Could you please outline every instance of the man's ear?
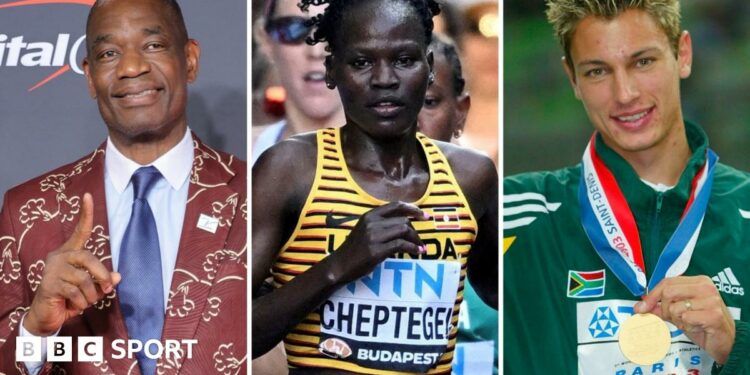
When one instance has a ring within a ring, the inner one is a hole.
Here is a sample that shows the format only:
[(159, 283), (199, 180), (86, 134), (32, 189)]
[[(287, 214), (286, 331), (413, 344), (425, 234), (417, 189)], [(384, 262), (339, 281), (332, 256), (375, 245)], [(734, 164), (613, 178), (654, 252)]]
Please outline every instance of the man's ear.
[(97, 96), (90, 70), (91, 68), (90, 63), (89, 65), (88, 57), (85, 57), (82, 62), (82, 67), (86, 78), (88, 91), (91, 98), (95, 100)]
[(188, 39), (185, 47), (185, 51), (187, 66), (187, 81), (190, 83), (194, 82), (197, 78), (199, 70), (201, 49), (199, 44), (196, 40), (192, 39)]
[(581, 99), (579, 87), (577, 86), (577, 82), (574, 69), (575, 68), (571, 68), (572, 62), (569, 63), (566, 57), (563, 56), (561, 59), (561, 63), (565, 71), (575, 95), (576, 98), (580, 100)]
[(693, 56), (692, 49), (692, 42), (691, 37), (688, 31), (683, 31), (679, 39), (678, 48), (678, 54), (679, 74), (680, 78), (684, 79), (689, 77), (691, 73), (691, 69)]

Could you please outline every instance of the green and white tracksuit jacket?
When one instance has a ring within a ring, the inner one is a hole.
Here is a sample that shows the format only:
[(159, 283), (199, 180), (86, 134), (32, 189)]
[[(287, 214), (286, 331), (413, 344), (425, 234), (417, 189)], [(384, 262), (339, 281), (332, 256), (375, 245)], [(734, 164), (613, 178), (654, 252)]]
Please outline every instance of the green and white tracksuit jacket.
[[(640, 366), (628, 361), (620, 352), (617, 341), (619, 325), (633, 313), (633, 305), (639, 300), (615, 276), (595, 251), (582, 227), (578, 199), (581, 165), (554, 171), (528, 173), (504, 178), (504, 374), (584, 374), (607, 375), (668, 374), (750, 374), (750, 289), (750, 253), (750, 175), (719, 163), (716, 168), (707, 210), (692, 258), (684, 276), (705, 275), (713, 280), (736, 322), (736, 341), (727, 363), (721, 368), (702, 350), (671, 324), (672, 342), (669, 352), (663, 360), (650, 366)], [(686, 123), (686, 131), (692, 155), (677, 185), (662, 193), (642, 182), (628, 163), (596, 137), (596, 149), (601, 159), (612, 172), (630, 207), (639, 231), (647, 277), (650, 277), (662, 250), (677, 226), (690, 195), (692, 178), (705, 162), (708, 143), (705, 133), (696, 125)]]

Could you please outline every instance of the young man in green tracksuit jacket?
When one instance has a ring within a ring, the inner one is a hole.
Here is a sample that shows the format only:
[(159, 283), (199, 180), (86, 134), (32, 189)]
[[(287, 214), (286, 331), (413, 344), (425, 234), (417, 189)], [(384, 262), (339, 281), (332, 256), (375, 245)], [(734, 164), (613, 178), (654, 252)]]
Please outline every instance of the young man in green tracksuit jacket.
[[(690, 75), (693, 52), (689, 33), (680, 31), (678, 0), (548, 0), (548, 16), (565, 51), (563, 65), (577, 96), (583, 103), (595, 131), (579, 165), (557, 171), (529, 173), (504, 179), (504, 369), (506, 374), (750, 374), (750, 292), (743, 289), (750, 286), (750, 175), (717, 162), (703, 129), (683, 120), (680, 104), (679, 82)], [(651, 313), (667, 322), (669, 349), (657, 362), (642, 366), (626, 358), (617, 342), (624, 322), (636, 313)]]

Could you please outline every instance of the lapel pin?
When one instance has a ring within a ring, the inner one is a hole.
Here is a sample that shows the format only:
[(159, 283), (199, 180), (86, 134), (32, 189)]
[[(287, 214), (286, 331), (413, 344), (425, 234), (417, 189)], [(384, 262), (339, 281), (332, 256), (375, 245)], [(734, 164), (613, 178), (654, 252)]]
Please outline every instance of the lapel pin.
[(201, 213), (197, 224), (197, 228), (204, 230), (213, 234), (215, 233), (219, 225), (219, 219)]

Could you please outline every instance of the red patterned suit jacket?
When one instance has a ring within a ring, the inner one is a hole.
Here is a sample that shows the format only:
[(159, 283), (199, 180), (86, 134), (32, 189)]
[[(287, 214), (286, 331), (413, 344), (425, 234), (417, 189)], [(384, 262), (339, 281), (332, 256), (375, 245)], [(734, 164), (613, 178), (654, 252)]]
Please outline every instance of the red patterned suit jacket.
[[(196, 339), (191, 359), (185, 358), (186, 347), (181, 347), (181, 357), (166, 359), (164, 355), (158, 360), (157, 374), (215, 374), (230, 375), (246, 373), (246, 308), (247, 245), (246, 238), (247, 206), (246, 163), (227, 154), (213, 150), (201, 143), (194, 134), (194, 158), (189, 184), (188, 198), (176, 265), (167, 303), (162, 339)], [(16, 187), (6, 193), (0, 220), (0, 374), (27, 374), (24, 364), (15, 361), (15, 347), (21, 318), (28, 309), (41, 279), (47, 254), (62, 245), (71, 234), (78, 220), (82, 196), (89, 191), (94, 197), (94, 227), (92, 235), (85, 248), (99, 258), (107, 268), (112, 269), (104, 188), (104, 162), (105, 148), (103, 144), (90, 155)], [(77, 336), (104, 336), (104, 362), (77, 362), (74, 349), (73, 363), (46, 363), (41, 374), (141, 374), (135, 359), (112, 359), (111, 342), (116, 339), (127, 339), (127, 329), (122, 316), (118, 299), (115, 290), (94, 306), (90, 307), (79, 317), (68, 320), (61, 329), (59, 336), (72, 336), (75, 349)], [(219, 225), (215, 233), (195, 227), (202, 213), (218, 219)]]

